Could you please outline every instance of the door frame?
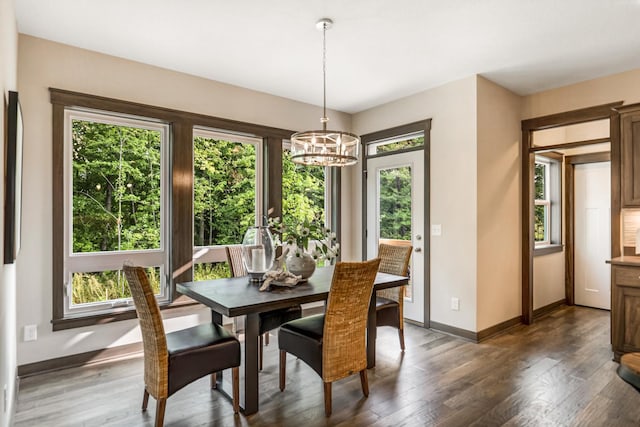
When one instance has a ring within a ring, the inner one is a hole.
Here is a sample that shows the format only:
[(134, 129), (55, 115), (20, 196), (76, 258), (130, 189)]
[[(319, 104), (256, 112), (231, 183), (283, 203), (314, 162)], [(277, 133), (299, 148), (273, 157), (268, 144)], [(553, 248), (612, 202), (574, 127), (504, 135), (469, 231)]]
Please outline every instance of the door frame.
[(576, 144), (561, 144), (553, 146), (533, 147), (533, 132), (536, 131), (606, 119), (610, 119), (610, 133), (609, 138), (590, 141), (582, 141), (578, 145), (586, 145), (610, 141), (611, 164), (611, 256), (616, 257), (620, 255), (620, 176), (620, 122), (619, 113), (613, 109), (622, 105), (623, 101), (610, 103), (521, 121), (522, 138), (521, 149), (521, 216), (522, 220), (521, 239), (521, 249), (522, 323), (529, 325), (533, 323), (533, 265), (535, 241), (534, 236), (534, 202), (533, 198), (534, 190), (534, 160), (536, 151), (566, 148), (570, 148)]
[[(569, 156), (565, 156), (564, 162), (565, 178), (565, 222), (566, 226), (565, 247), (565, 296), (567, 305), (575, 305), (575, 211), (575, 165), (606, 162), (611, 160), (611, 152), (596, 152)], [(613, 240), (613, 232), (610, 240)]]
[[(362, 238), (362, 259), (367, 260), (367, 235), (366, 231), (367, 217), (367, 162), (369, 158), (388, 156), (413, 151), (418, 152), (422, 151), (424, 163), (424, 180), (423, 184), (424, 196), (423, 241), (424, 269), (423, 273), (424, 281), (424, 303), (423, 328), (430, 328), (430, 184), (430, 139), (431, 119), (424, 120), (368, 134), (361, 136), (362, 162), (362, 228), (361, 232)], [(367, 156), (368, 145), (378, 141), (409, 134), (423, 132), (424, 140), (424, 146), (390, 152), (373, 156)]]

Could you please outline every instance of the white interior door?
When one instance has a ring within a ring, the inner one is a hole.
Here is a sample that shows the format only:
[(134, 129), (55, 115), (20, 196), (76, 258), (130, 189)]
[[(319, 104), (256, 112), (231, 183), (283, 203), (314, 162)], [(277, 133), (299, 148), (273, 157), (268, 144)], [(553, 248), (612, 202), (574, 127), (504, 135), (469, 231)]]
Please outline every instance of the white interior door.
[(426, 255), (424, 249), (424, 159), (422, 153), (415, 151), (369, 159), (367, 163), (367, 258), (374, 258), (377, 254), (378, 243), (383, 242), (398, 244), (412, 244), (414, 248), (411, 258), (410, 271), (410, 283), (405, 288), (404, 317), (420, 323), (424, 323), (424, 259)]
[(611, 257), (610, 210), (610, 162), (593, 163), (576, 165), (574, 171), (574, 197), (575, 201), (574, 222), (574, 253), (575, 261), (574, 268), (575, 304), (610, 310), (610, 266), (604, 262)]

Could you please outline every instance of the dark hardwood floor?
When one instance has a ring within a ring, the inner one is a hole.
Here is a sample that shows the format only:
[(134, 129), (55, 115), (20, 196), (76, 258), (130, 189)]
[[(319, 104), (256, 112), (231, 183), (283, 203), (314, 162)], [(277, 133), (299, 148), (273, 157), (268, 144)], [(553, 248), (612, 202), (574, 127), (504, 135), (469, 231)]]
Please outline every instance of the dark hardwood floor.
[[(281, 393), (278, 388), (277, 341), (274, 334), (265, 354), (265, 369), (260, 375), (260, 412), (249, 417), (233, 415), (231, 403), (216, 392), (208, 389), (209, 378), (196, 381), (167, 400), (165, 426), (395, 426), (640, 426), (640, 393), (617, 376), (610, 347), (609, 312), (579, 307), (564, 307), (529, 327), (518, 326), (498, 337), (477, 344), (407, 324), (405, 335), (407, 349), (404, 354), (399, 351), (396, 329), (379, 328), (376, 369), (369, 370), (370, 397), (362, 398), (358, 374), (333, 385), (333, 415), (327, 419), (324, 415), (322, 383), (319, 377), (301, 361), (289, 356), (287, 366), (287, 389)], [(152, 426), (156, 402), (151, 398), (147, 414), (140, 411), (143, 390), (141, 357), (111, 363), (65, 370), (26, 378), (21, 381), (15, 426)]]

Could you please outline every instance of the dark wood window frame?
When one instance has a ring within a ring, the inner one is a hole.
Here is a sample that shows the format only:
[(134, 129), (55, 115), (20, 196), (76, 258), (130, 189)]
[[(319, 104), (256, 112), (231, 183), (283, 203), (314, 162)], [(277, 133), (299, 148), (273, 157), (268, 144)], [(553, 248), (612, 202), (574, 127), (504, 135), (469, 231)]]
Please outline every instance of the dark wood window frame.
[[(52, 326), (54, 331), (136, 318), (136, 314), (133, 308), (123, 311), (109, 313), (71, 316), (64, 317), (64, 220), (64, 134), (65, 108), (79, 108), (135, 116), (162, 121), (170, 125), (170, 223), (172, 227), (168, 270), (173, 272), (170, 285), (171, 303), (161, 308), (168, 309), (197, 304), (190, 299), (176, 293), (174, 283), (192, 280), (192, 267), (183, 270), (181, 266), (191, 265), (193, 253), (192, 223), (193, 219), (193, 127), (202, 127), (218, 129), (230, 132), (255, 135), (263, 139), (264, 158), (264, 212), (271, 211), (271, 216), (281, 216), (282, 204), (282, 140), (288, 140), (294, 131), (143, 104), (53, 88), (49, 88), (53, 122), (52, 137)], [(332, 167), (332, 223), (340, 239), (340, 191), (340, 171)]]

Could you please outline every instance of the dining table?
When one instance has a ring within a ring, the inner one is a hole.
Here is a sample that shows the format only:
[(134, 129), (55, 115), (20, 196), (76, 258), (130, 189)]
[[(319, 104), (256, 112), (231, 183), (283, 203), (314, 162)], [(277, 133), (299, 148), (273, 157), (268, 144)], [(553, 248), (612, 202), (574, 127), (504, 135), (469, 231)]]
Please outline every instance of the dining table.
[[(230, 317), (245, 316), (244, 345), (244, 387), (241, 386), (240, 405), (245, 415), (256, 413), (259, 408), (258, 332), (260, 313), (301, 304), (327, 300), (329, 294), (334, 266), (318, 267), (311, 277), (293, 287), (276, 286), (272, 284), (269, 291), (259, 291), (261, 283), (249, 281), (249, 277), (241, 277), (194, 281), (175, 284), (177, 291), (211, 308), (212, 322), (223, 325), (223, 316)], [(375, 367), (376, 315), (375, 291), (408, 284), (408, 277), (377, 272), (368, 312), (366, 340), (367, 347), (367, 368)], [(218, 375), (218, 381), (222, 382), (222, 375)]]

